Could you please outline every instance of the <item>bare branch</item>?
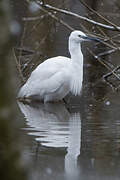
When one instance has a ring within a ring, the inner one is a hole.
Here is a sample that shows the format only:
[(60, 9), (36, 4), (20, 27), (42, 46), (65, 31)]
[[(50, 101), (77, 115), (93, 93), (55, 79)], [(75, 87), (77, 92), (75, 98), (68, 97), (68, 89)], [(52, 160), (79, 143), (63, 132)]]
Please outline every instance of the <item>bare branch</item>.
[[(107, 19), (97, 12), (93, 10), (93, 9), (86, 5), (87, 8), (89, 8), (89, 10), (97, 15), (103, 20), (109, 24), (111, 25), (109, 25), (97, 22), (93, 20), (83, 16), (81, 16), (77, 14), (70, 11), (65, 10), (58, 8), (55, 7), (48, 4), (45, 4), (45, 2), (40, 2), (39, 0), (35, 0), (35, 1), (38, 5), (39, 9), (45, 13), (47, 15), (54, 19), (58, 22), (66, 27), (71, 31), (72, 31), (75, 29), (73, 28), (65, 22), (56, 16), (56, 12), (57, 12), (72, 16), (81, 20), (83, 20), (92, 24), (96, 25), (100, 31), (102, 37), (101, 38), (103, 41), (100, 42), (111, 48), (110, 50), (104, 52), (97, 55), (97, 57), (89, 48), (88, 50), (93, 57), (106, 68), (110, 71), (109, 75), (114, 75), (120, 82), (120, 78), (119, 74), (117, 74), (114, 67), (112, 67), (107, 63), (103, 61), (102, 61), (100, 57), (103, 56), (110, 54), (118, 50), (120, 50), (120, 48), (113, 40), (114, 37), (110, 37), (103, 32), (102, 28), (114, 31), (120, 31), (120, 27), (111, 22)], [(81, 25), (84, 30), (88, 33), (89, 33), (87, 29), (82, 25)], [(33, 20), (28, 18), (26, 21)], [(35, 20), (39, 20), (37, 17)], [(110, 43), (106, 42), (109, 41), (110, 41)], [(26, 0), (27, 2), (29, 1), (27, 0)]]
[(48, 11), (44, 8), (41, 6), (40, 5), (40, 10), (41, 10), (45, 13), (46, 13), (51, 17), (57, 21), (62, 24), (70, 30), (73, 31), (75, 29), (73, 28), (65, 22), (62, 20), (58, 18), (52, 13)]
[[(40, 7), (41, 10), (46, 13), (57, 21), (65, 26), (69, 29), (73, 31), (75, 29), (73, 28), (65, 22), (62, 20), (58, 18), (52, 13), (46, 10), (45, 7), (49, 8), (47, 7), (49, 7), (50, 10), (52, 10), (64, 13), (68, 15), (70, 15), (74, 16), (78, 18), (82, 18), (81, 17), (85, 20), (86, 18), (88, 21), (88, 18), (77, 15), (79, 14), (72, 13), (72, 12), (60, 9), (47, 4), (41, 5), (40, 1), (37, 0), (36, 2)], [(119, 49), (119, 47), (117, 48), (107, 43), (106, 40), (100, 42), (107, 46), (114, 49)], [(113, 28), (115, 27), (110, 26)], [(92, 21), (94, 20), (89, 20)], [(94, 22), (96, 23), (95, 20)], [(87, 29), (86, 31), (88, 32)], [(106, 24), (105, 26), (107, 26)], [(108, 42), (108, 39), (107, 40)]]
[(23, 17), (22, 20), (25, 21), (32, 21), (41, 20), (46, 16), (44, 15), (40, 15), (42, 16), (32, 17)]
[(114, 70), (113, 70), (106, 64), (102, 61), (101, 60), (98, 56), (97, 56), (88, 48), (87, 48), (91, 55), (96, 59), (105, 67), (110, 71), (111, 71), (112, 74), (119, 80), (120, 80), (120, 76), (118, 76)]
[(97, 57), (99, 57), (109, 55), (117, 51), (117, 49), (111, 49), (109, 50), (98, 54)]
[(36, 3), (45, 8), (47, 8), (51, 10), (66, 14), (66, 15), (70, 15), (79, 19), (81, 19), (90, 23), (101, 27), (109, 30), (116, 31), (120, 31), (120, 27), (118, 26), (116, 26), (116, 27), (104, 24), (98, 22), (90, 19), (86, 17), (82, 16), (79, 15), (70, 11), (65, 10), (57, 8), (53, 6), (47, 4), (41, 5), (39, 1), (36, 1)]
[(13, 47), (13, 54), (16, 65), (16, 66), (18, 70), (21, 81), (22, 85), (25, 81), (25, 80), (23, 76), (20, 64), (17, 59), (14, 49)]
[(113, 73), (111, 72), (116, 72), (119, 68), (120, 70), (120, 66), (117, 66), (117, 67), (112, 70), (114, 71), (107, 73), (108, 74), (104, 75), (104, 78), (106, 78), (112, 75)]
[(112, 26), (117, 30), (119, 31), (120, 30), (117, 25), (113, 23), (99, 13), (87, 5), (83, 0), (79, 0), (82, 4), (92, 12), (102, 19), (103, 20)]

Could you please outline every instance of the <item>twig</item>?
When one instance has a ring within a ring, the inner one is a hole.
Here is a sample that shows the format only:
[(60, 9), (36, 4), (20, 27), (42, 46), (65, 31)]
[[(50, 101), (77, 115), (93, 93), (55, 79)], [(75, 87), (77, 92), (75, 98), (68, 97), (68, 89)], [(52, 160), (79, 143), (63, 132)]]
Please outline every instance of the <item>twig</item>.
[(42, 16), (32, 17), (23, 17), (22, 20), (25, 21), (32, 21), (41, 20), (46, 16), (44, 15), (40, 15)]
[(102, 61), (101, 60), (101, 59), (97, 56), (88, 48), (87, 48), (91, 55), (96, 59), (105, 67), (109, 70), (110, 70), (113, 75), (119, 80), (120, 80), (120, 78), (109, 66)]
[[(120, 47), (116, 45), (116, 43), (113, 41), (113, 38), (110, 37), (105, 32), (103, 32), (103, 30), (100, 27), (98, 27), (99, 31), (106, 37), (107, 41), (110, 41), (112, 45), (112, 46), (110, 44), (106, 43), (106, 45), (110, 47), (111, 46), (116, 51), (116, 50), (120, 50)], [(105, 40), (104, 41), (105, 42)], [(109, 46), (110, 45), (110, 46)], [(114, 52), (114, 51), (113, 52)]]
[(111, 49), (109, 50), (98, 54), (97, 57), (99, 57), (109, 55), (117, 51), (117, 49)]
[[(62, 24), (70, 30), (72, 31), (75, 29), (73, 28), (65, 22), (62, 20), (58, 18), (52, 13), (48, 11), (45, 9), (45, 5), (43, 0), (41, 2), (37, 0), (35, 0), (36, 4), (38, 5), (40, 10), (41, 10), (48, 15), (57, 21)], [(27, 0), (25, 1), (29, 3), (29, 0)]]
[(86, 4), (83, 0), (79, 0), (80, 2), (92, 12), (102, 19), (103, 20), (108, 23), (115, 28), (115, 29), (119, 31), (120, 30), (117, 25), (116, 25), (103, 16), (99, 13)]
[(22, 85), (25, 81), (25, 80), (22, 73), (20, 64), (19, 63), (15, 54), (15, 51), (13, 47), (13, 54), (15, 62), (16, 62), (16, 66), (18, 70), (21, 81)]
[(29, 61), (27, 64), (27, 65), (24, 69), (24, 71), (26, 67), (27, 68), (30, 63), (35, 59), (36, 53), (38, 54), (36, 55), (40, 54), (38, 55), (42, 56), (44, 55), (39, 52), (39, 54), (38, 51), (37, 51), (42, 43), (42, 41), (43, 43), (48, 35), (48, 32), (45, 37), (43, 37), (39, 45), (35, 51), (33, 56)]
[(34, 54), (36, 52), (33, 50), (31, 50), (24, 47), (14, 47), (14, 50), (15, 48), (18, 52), (22, 51), (22, 56), (23, 54), (26, 55), (24, 54), (29, 55)]
[(120, 86), (119, 84), (115, 89), (117, 92), (119, 90)]
[(105, 81), (113, 90), (117, 90), (115, 85), (112, 83), (106, 78), (104, 78), (104, 75), (103, 77)]
[(52, 13), (48, 11), (44, 8), (41, 6), (40, 5), (40, 9), (45, 13), (46, 13), (51, 17), (57, 21), (62, 24), (70, 30), (73, 31), (75, 29), (73, 28), (65, 22), (62, 20), (58, 18)]
[[(25, 27), (24, 25), (23, 32), (20, 44), (21, 48), (23, 45), (23, 41), (25, 33)], [(19, 65), (20, 64), (22, 52), (21, 50), (20, 52), (18, 60)]]
[[(57, 12), (64, 13), (64, 14), (73, 16), (77, 18), (81, 19), (98, 26), (98, 27), (102, 27), (106, 29), (113, 30), (120, 31), (120, 27), (113, 24), (111, 24), (112, 26), (100, 23), (85, 17), (79, 15), (69, 11), (57, 8), (47, 4), (43, 3), (39, 2), (41, 1), (36, 0), (35, 1), (38, 5), (40, 9), (41, 10), (46, 14), (51, 17), (57, 21), (62, 24), (70, 30), (74, 31), (72, 30), (75, 30), (65, 22), (57, 17), (56, 16), (55, 14), (50, 11), (49, 11), (46, 9), (53, 10), (55, 12)], [(110, 66), (105, 63), (99, 58), (100, 56), (108, 54), (117, 51), (115, 50), (120, 50), (120, 48), (118, 47), (114, 47), (113, 45), (117, 46), (113, 42), (113, 40), (112, 43), (114, 45), (109, 44), (105, 41), (111, 40), (113, 39), (111, 38), (110, 40), (109, 36), (106, 40), (105, 38), (104, 41), (102, 43), (113, 49), (108, 51), (103, 54), (102, 53), (97, 56), (95, 56), (95, 55), (92, 51), (88, 49), (90, 53), (91, 54), (95, 57), (94, 58), (98, 60), (98, 62), (99, 62), (110, 71), (111, 71), (110, 73), (114, 75), (118, 80), (120, 80), (120, 76), (116, 74), (116, 73)]]
[(70, 11), (65, 10), (57, 8), (53, 6), (47, 4), (41, 5), (39, 1), (37, 1), (35, 2), (44, 8), (47, 8), (51, 10), (66, 14), (66, 15), (70, 15), (79, 19), (81, 19), (90, 23), (104, 28), (107, 29), (114, 31), (120, 31), (120, 27), (118, 26), (116, 26), (116, 27), (104, 24), (98, 22), (90, 19), (86, 17), (82, 16), (79, 15)]
[(26, 40), (27, 38), (31, 38), (31, 35), (34, 30), (36, 30), (37, 26), (39, 26), (42, 22), (41, 20), (40, 22), (38, 21), (39, 22), (35, 23), (29, 32), (26, 36)]
[(119, 50), (120, 48), (119, 47), (115, 47), (112, 45), (106, 42), (107, 41), (110, 39), (106, 39), (99, 42), (101, 42), (101, 43), (115, 50)]
[(108, 37), (104, 31), (101, 27), (97, 26), (97, 28), (100, 32), (105, 38), (109, 38)]
[[(98, 26), (97, 28), (103, 35), (105, 39), (102, 41), (100, 42), (107, 46), (112, 48), (114, 53), (116, 51), (119, 50), (120, 50), (120, 46), (119, 48), (113, 40), (114, 37), (112, 38), (107, 35), (101, 28), (101, 27)], [(109, 41), (112, 43), (110, 44), (105, 41)], [(101, 38), (103, 39), (102, 36)], [(111, 44), (112, 44), (112, 45), (111, 46)], [(111, 53), (112, 53), (112, 52), (111, 51)], [(106, 55), (107, 55), (107, 54), (106, 53)]]
[(90, 34), (88, 29), (81, 23), (80, 24), (81, 28), (83, 29), (85, 33)]
[[(37, 0), (35, 2), (37, 3), (40, 9), (41, 10), (45, 13), (47, 13), (47, 15), (48, 15), (57, 21), (62, 24), (70, 30), (72, 30), (72, 31), (76, 29), (73, 28), (65, 22), (62, 20), (58, 18), (52, 13), (46, 10), (45, 7), (49, 7), (50, 11), (51, 9), (55, 11), (61, 12), (61, 11), (66, 14), (71, 15), (71, 13), (72, 13), (73, 17), (74, 16), (78, 17), (80, 16), (74, 13), (64, 10), (57, 8), (54, 7), (47, 4), (42, 5), (44, 4)], [(110, 39), (106, 39), (103, 41), (100, 42), (107, 46), (114, 49), (118, 49), (117, 48), (113, 46), (106, 42), (107, 41)], [(88, 33), (88, 30), (82, 25), (80, 26)], [(86, 18), (81, 16), (80, 17), (84, 18)], [(91, 35), (91, 34), (87, 34), (90, 35)], [(27, 1), (28, 3), (28, 0)]]
[(113, 71), (108, 73), (105, 75), (104, 74), (104, 78), (107, 78), (113, 74), (112, 72), (113, 72), (117, 72), (118, 69), (120, 69), (120, 66), (118, 66), (114, 68)]
[[(120, 87), (120, 85), (117, 86), (117, 87), (112, 83), (108, 80), (108, 76), (109, 77), (114, 73), (111, 72), (107, 73), (107, 74), (103, 76), (104, 80), (113, 88), (116, 90), (118, 90)], [(117, 72), (118, 69), (120, 69), (120, 66), (118, 66), (112, 70), (114, 71), (112, 72)]]
[[(101, 42), (107, 46), (110, 47), (113, 49), (109, 51), (106, 51), (107, 52), (101, 53), (100, 55), (106, 55), (109, 54), (118, 50), (120, 50), (120, 47), (117, 46), (113, 41), (113, 39), (110, 37), (101, 29), (101, 27), (97, 27), (97, 28), (105, 36), (105, 39)], [(111, 44), (108, 43), (106, 43), (106, 41), (110, 41), (111, 42)], [(104, 42), (104, 43), (103, 42)], [(112, 45), (111, 45), (112, 44)], [(98, 55), (99, 56), (99, 55)]]
[[(42, 5), (41, 4), (38, 0), (36, 2), (40, 7), (41, 10), (46, 13), (57, 21), (64, 25), (65, 26), (69, 29), (73, 31), (75, 29), (73, 28), (65, 22), (62, 20), (58, 18), (53, 14), (45, 9), (45, 7), (46, 7), (55, 11), (55, 10), (59, 12), (61, 12), (61, 11), (66, 14), (72, 15), (78, 17), (86, 18), (87, 17), (83, 17), (71, 12), (57, 8), (54, 7), (50, 5), (46, 4), (46, 6), (44, 3), (44, 6)], [(114, 49), (118, 49), (117, 48), (111, 45), (104, 41), (102, 41), (100, 42), (107, 46)]]

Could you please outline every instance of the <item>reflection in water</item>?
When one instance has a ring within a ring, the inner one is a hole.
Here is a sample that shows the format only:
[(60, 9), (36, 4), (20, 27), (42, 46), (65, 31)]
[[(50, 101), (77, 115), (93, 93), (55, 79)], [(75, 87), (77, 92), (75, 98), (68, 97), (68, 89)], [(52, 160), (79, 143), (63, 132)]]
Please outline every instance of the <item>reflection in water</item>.
[(67, 155), (65, 157), (65, 166), (66, 174), (68, 175), (68, 179), (73, 179), (73, 175), (74, 177), (78, 177), (79, 173), (79, 171), (77, 167), (77, 160), (79, 155), (80, 155), (81, 139), (81, 122), (80, 115), (79, 113), (75, 113), (70, 117), (69, 124), (69, 128), (70, 126), (69, 130), (70, 134), (68, 138), (68, 142)]
[[(81, 119), (79, 113), (71, 113), (67, 110), (63, 104), (32, 104), (26, 105), (19, 103), (21, 110), (25, 115), (27, 122), (28, 127), (26, 129), (29, 134), (35, 137), (36, 141), (39, 142), (39, 153), (37, 153), (37, 160), (35, 154), (31, 154), (35, 157), (32, 167), (32, 173), (36, 175), (36, 171), (39, 175), (39, 179), (47, 180), (49, 176), (49, 180), (57, 179), (57, 180), (65, 178), (63, 180), (73, 179), (77, 180), (81, 178), (86, 180), (101, 179), (119, 180), (120, 174), (120, 112), (119, 110), (120, 104), (117, 100), (120, 96), (116, 95), (108, 97), (110, 105), (106, 105), (106, 103), (102, 102), (98, 102), (93, 99), (84, 105), (84, 111), (81, 111), (82, 123), (82, 129), (81, 126)], [(76, 107), (71, 110), (73, 111), (77, 111)], [(27, 147), (30, 149), (32, 147)], [(32, 141), (32, 138), (29, 139)]]
[(21, 110), (25, 116), (27, 121), (27, 125), (31, 128), (26, 128), (26, 130), (30, 130), (29, 135), (31, 135), (35, 136), (36, 141), (40, 142), (42, 146), (58, 148), (62, 148), (65, 147), (67, 148), (67, 152), (65, 156), (65, 167), (66, 179), (68, 176), (69, 180), (71, 176), (74, 177), (78, 176), (79, 172), (77, 168), (77, 161), (79, 154), (80, 156), (81, 136), (81, 124), (80, 113), (72, 113), (71, 115), (62, 103), (52, 104), (40, 104), (36, 103), (30, 104), (25, 104), (18, 102), (19, 106)]

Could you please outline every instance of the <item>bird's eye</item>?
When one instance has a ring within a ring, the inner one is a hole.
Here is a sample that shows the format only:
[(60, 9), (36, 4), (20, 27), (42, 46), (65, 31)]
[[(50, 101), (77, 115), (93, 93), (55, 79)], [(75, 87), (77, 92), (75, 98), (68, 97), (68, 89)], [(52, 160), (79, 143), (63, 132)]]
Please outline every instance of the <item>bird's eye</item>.
[(77, 36), (81, 38), (81, 35), (79, 35)]

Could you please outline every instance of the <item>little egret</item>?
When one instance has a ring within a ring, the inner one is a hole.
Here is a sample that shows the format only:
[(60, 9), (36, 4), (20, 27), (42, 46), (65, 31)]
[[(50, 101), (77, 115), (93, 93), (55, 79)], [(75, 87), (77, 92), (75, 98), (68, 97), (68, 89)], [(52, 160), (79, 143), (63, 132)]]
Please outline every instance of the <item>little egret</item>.
[(39, 65), (37, 67), (31, 74), (29, 78), (19, 91), (18, 98), (23, 98), (38, 99), (42, 101), (44, 101), (44, 103), (49, 102), (59, 101), (61, 100), (70, 92), (74, 95), (80, 95), (81, 90), (82, 86), (83, 76), (83, 55), (81, 49), (81, 44), (83, 41), (87, 41), (91, 40), (96, 41), (100, 41), (97, 38), (88, 36), (82, 32), (77, 30), (72, 32), (71, 33), (69, 37), (69, 50), (71, 57), (72, 58), (62, 57), (64, 56), (59, 56), (51, 58), (48, 59)]

